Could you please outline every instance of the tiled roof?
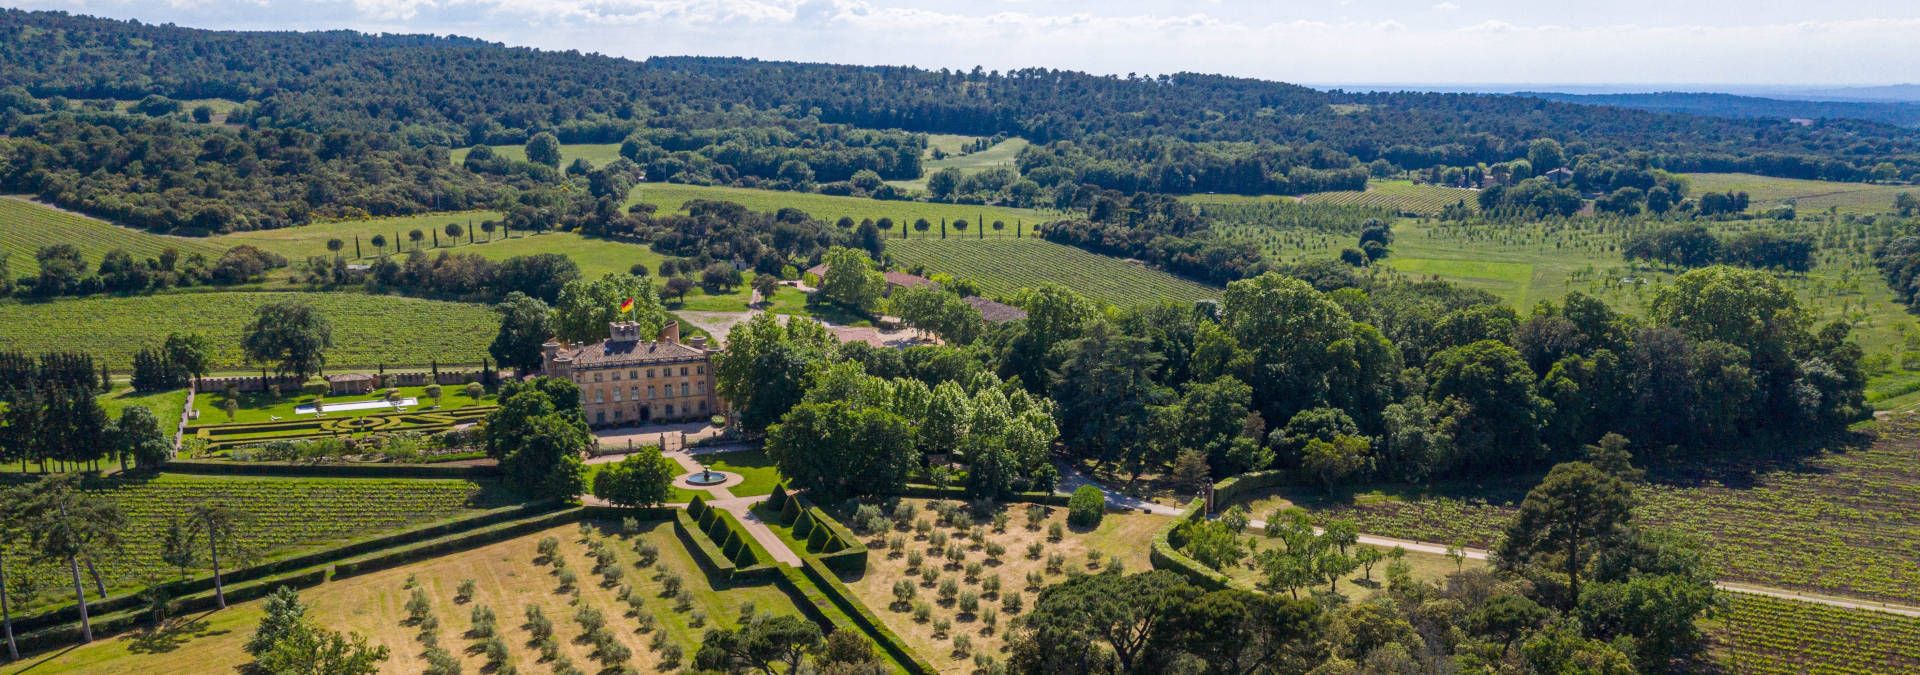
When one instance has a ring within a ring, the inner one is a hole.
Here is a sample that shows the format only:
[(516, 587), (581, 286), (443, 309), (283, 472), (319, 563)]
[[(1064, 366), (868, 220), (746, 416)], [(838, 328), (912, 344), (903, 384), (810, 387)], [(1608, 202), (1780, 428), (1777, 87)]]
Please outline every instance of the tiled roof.
[[(918, 288), (923, 287), (939, 288), (938, 284), (930, 279), (898, 271), (886, 271), (883, 276), (888, 284), (895, 286)], [(820, 277), (823, 281), (829, 268), (825, 262), (806, 269), (805, 274)]]
[(358, 373), (350, 373), (348, 374), (341, 374), (329, 376), (325, 380), (331, 383), (334, 382), (345, 382), (370, 381), (374, 379), (373, 375)]
[(630, 365), (692, 361), (706, 359), (706, 351), (681, 343), (642, 341), (605, 341), (573, 348), (561, 349), (557, 356), (571, 358), (574, 367), (616, 367)]
[(969, 296), (962, 299), (975, 308), (988, 323), (1002, 323), (1027, 318), (1028, 315), (1026, 311), (1016, 307), (977, 296)]

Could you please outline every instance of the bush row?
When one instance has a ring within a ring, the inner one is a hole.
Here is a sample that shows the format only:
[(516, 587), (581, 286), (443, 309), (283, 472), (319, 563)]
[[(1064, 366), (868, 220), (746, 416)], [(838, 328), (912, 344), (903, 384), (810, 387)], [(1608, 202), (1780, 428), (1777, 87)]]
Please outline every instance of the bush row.
[[(225, 595), (229, 604), (259, 599), (278, 587), (285, 586), (301, 589), (317, 586), (327, 579), (328, 568), (320, 567), (301, 572), (225, 586)], [(83, 636), (76, 614), (74, 622), (16, 636), (18, 647), (23, 654), (32, 654), (80, 643)], [(90, 624), (97, 639), (139, 628), (149, 622), (151, 616), (141, 602), (133, 607), (90, 617)], [(174, 600), (174, 615), (181, 615), (209, 611), (218, 607), (218, 598), (210, 591)]]
[(929, 675), (938, 671), (926, 659), (909, 648), (904, 640), (890, 629), (878, 616), (852, 593), (825, 562), (806, 555), (800, 571), (852, 620), (893, 660), (912, 675)]
[(711, 572), (731, 580), (740, 580), (769, 578), (776, 573), (771, 559), (753, 545), (750, 536), (726, 511), (709, 506), (702, 498), (696, 496), (684, 511), (676, 511), (676, 531), (703, 566)]
[(339, 563), (334, 568), (333, 579), (341, 579), (390, 568), (440, 555), (469, 549), (580, 520), (583, 515), (582, 509), (569, 509), (441, 538)]
[(790, 492), (784, 483), (776, 486), (766, 503), (770, 510), (778, 513), (782, 524), (790, 526), (793, 539), (805, 543), (806, 552), (817, 558), (834, 570), (844, 572), (860, 572), (866, 569), (868, 549), (853, 532), (817, 506), (813, 505), (801, 495)]
[[(963, 487), (955, 486), (942, 487), (925, 484), (909, 483), (899, 492), (899, 496), (916, 498), (968, 500), (972, 498)], [(1015, 503), (1032, 503), (1060, 507), (1068, 506), (1069, 495), (1047, 492), (1019, 492), (1004, 501)]]

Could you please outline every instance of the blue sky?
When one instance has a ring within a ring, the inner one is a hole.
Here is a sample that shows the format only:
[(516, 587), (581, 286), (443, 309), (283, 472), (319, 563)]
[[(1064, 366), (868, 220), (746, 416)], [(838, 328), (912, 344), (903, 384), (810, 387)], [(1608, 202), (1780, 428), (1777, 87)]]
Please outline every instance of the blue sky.
[(962, 3), (919, 0), (158, 0), (0, 0), (5, 5), (230, 29), (323, 29), (462, 34), (518, 45), (636, 57), (678, 54), (725, 55), (811, 61), (1002, 69), (1029, 66), (1061, 67), (1103, 73), (1205, 71), (1306, 83), (1480, 83), (1801, 84), (1834, 85), (1888, 84), (1920, 79), (1920, 2), (1877, 0), (1724, 1), (1332, 0), (1247, 2), (1234, 0), (970, 0)]

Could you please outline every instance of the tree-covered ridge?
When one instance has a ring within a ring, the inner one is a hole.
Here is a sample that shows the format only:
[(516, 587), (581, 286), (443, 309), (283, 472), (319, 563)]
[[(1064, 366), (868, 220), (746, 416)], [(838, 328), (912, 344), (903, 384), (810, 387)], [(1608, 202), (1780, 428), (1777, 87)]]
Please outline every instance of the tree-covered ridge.
[[(565, 142), (613, 142), (642, 127), (664, 126), (677, 115), (742, 106), (859, 127), (1025, 137), (1039, 143), (1112, 137), (1167, 137), (1172, 144), (1232, 142), (1325, 149), (1363, 163), (1383, 159), (1404, 169), (1498, 163), (1523, 156), (1534, 138), (1558, 138), (1575, 154), (1591, 153), (1681, 171), (1741, 171), (1780, 176), (1864, 180), (1884, 161), (1908, 177), (1920, 166), (1920, 134), (1886, 125), (1841, 119), (1804, 126), (1780, 121), (1722, 119), (1550, 102), (1532, 98), (1460, 94), (1323, 92), (1284, 83), (1189, 73), (1151, 77), (1106, 77), (1042, 68), (997, 72), (789, 63), (720, 58), (657, 58), (639, 62), (600, 56), (518, 49), (461, 38), (365, 35), (356, 33), (216, 32), (44, 13), (8, 11), (0, 20), (0, 85), (22, 85), (38, 96), (138, 98), (152, 93), (177, 98), (221, 97), (246, 102), (234, 117), (254, 125), (397, 132), (412, 144), (465, 145), (482, 142), (519, 142), (541, 131), (553, 131)], [(1260, 164), (1262, 179), (1311, 164)]]

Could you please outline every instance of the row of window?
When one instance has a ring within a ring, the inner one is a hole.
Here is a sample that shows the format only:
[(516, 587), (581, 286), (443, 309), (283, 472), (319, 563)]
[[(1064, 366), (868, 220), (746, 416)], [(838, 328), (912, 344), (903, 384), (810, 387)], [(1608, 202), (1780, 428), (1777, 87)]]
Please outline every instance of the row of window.
[[(626, 372), (627, 379), (634, 380), (641, 379), (640, 369), (632, 369)], [(659, 368), (661, 376), (673, 376), (673, 367)], [(603, 381), (604, 372), (593, 372), (592, 381), (597, 383)], [(621, 371), (610, 371), (611, 381), (618, 381), (622, 380)], [(701, 364), (693, 367), (694, 374), (705, 375), (705, 365)], [(689, 376), (689, 366), (679, 366), (677, 375), (684, 376)], [(657, 370), (650, 368), (645, 371), (645, 378), (654, 378)], [(580, 377), (576, 375), (576, 382)]]
[[(606, 411), (596, 411), (595, 416), (595, 424), (606, 424), (610, 420)], [(617, 408), (612, 411), (611, 420), (616, 423), (624, 421), (624, 410)], [(674, 418), (676, 414), (676, 409), (674, 405), (668, 403), (664, 408), (664, 418), (669, 419)], [(708, 414), (708, 408), (707, 401), (698, 401), (697, 408), (699, 414)], [(635, 419), (644, 421), (650, 417), (649, 412), (644, 409)], [(691, 414), (694, 409), (690, 407), (683, 410)]]
[[(679, 384), (678, 395), (683, 397), (696, 394), (703, 396), (707, 393), (706, 381), (699, 381), (691, 390), (688, 383), (683, 382)], [(594, 403), (605, 403), (606, 389), (596, 388), (593, 391)], [(660, 394), (654, 385), (648, 385), (646, 399), (660, 398)], [(639, 385), (629, 387), (629, 395), (632, 400), (641, 400)], [(616, 402), (622, 401), (622, 391), (616, 387), (612, 387), (612, 400)], [(666, 396), (674, 396), (674, 389), (672, 384), (661, 386)]]

